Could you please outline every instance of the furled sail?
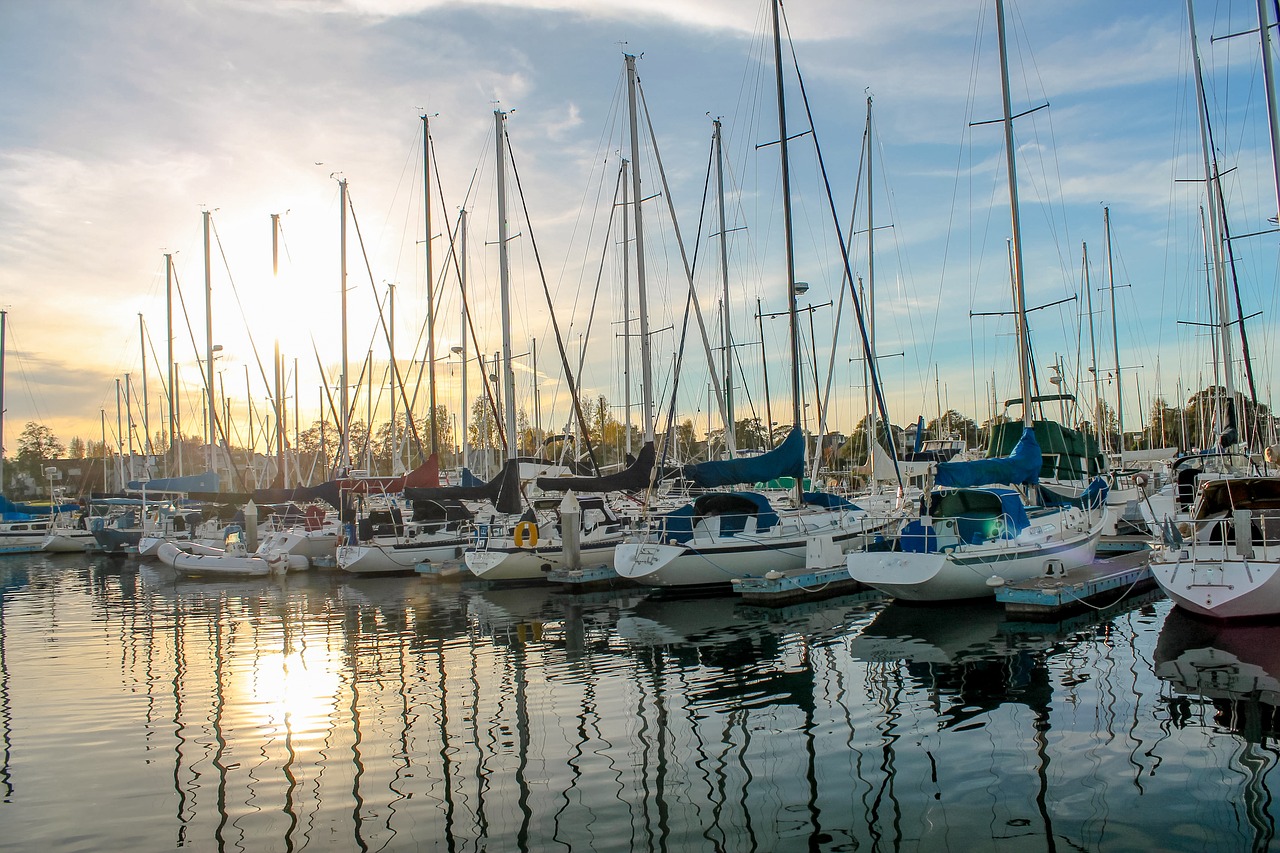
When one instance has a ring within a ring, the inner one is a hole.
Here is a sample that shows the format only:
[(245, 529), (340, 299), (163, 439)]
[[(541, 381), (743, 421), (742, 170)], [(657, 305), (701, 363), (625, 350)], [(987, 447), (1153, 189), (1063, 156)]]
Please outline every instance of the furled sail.
[(1042, 464), (1042, 454), (1033, 429), (1026, 426), (1020, 439), (1009, 456), (966, 461), (937, 463), (936, 485), (963, 488), (994, 484), (1031, 485), (1038, 483)]
[(682, 470), (683, 476), (695, 484), (707, 488), (746, 483), (764, 482), (782, 477), (804, 477), (804, 439), (802, 430), (796, 426), (780, 445), (758, 456), (721, 461), (711, 461), (687, 465)]

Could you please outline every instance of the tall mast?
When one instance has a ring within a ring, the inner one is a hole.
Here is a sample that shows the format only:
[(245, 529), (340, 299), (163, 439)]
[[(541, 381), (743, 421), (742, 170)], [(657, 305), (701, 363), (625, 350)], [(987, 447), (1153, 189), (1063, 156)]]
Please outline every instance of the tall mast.
[(176, 404), (175, 366), (173, 347), (173, 265), (171, 252), (164, 255), (166, 272), (166, 302), (167, 402), (168, 446), (171, 451), (177, 449), (176, 463), (178, 468), (178, 476), (182, 476), (181, 467), (181, 443), (176, 421)]
[(340, 315), (341, 328), (340, 411), (339, 466), (343, 469), (349, 469), (351, 462), (349, 428), (350, 424), (348, 376), (347, 301), (347, 217), (348, 191), (346, 179), (342, 177), (339, 181), (340, 191)]
[[(782, 61), (780, 22), (780, 0), (774, 0), (772, 7), (775, 70), (778, 110), (778, 118), (786, 266), (791, 368), (792, 415), (794, 428), (801, 428), (801, 408), (799, 366), (800, 360), (800, 343), (798, 323), (796, 286), (788, 143)], [(797, 505), (801, 504), (802, 478), (796, 478), (795, 498)]]
[(1277, 217), (1280, 218), (1280, 117), (1277, 112), (1272, 49), (1272, 35), (1266, 9), (1267, 0), (1257, 0), (1260, 39), (1270, 140), (1272, 154), (1273, 176), (1275, 184)]
[[(434, 284), (433, 273), (430, 162), (430, 145), (429, 116), (423, 114), (423, 169), (424, 191), (424, 256), (427, 299), (427, 346), (429, 409), (430, 454), (438, 454), (438, 434), (435, 368), (434, 309)], [(411, 417), (413, 413), (407, 413), (406, 418)]]
[(206, 334), (206, 389), (208, 406), (207, 411), (207, 430), (209, 453), (208, 464), (210, 470), (216, 472), (216, 426), (217, 422), (216, 401), (214, 390), (214, 352), (212, 324), (211, 273), (211, 212), (206, 210), (202, 212), (204, 261)]
[(1213, 156), (1200, 56), (1198, 48), (1192, 0), (1187, 0), (1187, 7), (1194, 68), (1206, 189), (1208, 195), (1209, 237), (1208, 241), (1211, 246), (1214, 272), (1214, 295), (1218, 324), (1218, 344), (1220, 348), (1224, 382), (1227, 399), (1234, 401), (1235, 396), (1230, 339), (1228, 331), (1225, 271), (1222, 242), (1222, 229), (1218, 196), (1216, 156)]
[(508, 246), (508, 228), (506, 208), (505, 161), (505, 135), (504, 130), (505, 112), (495, 109), (496, 165), (499, 238), (498, 242), (501, 304), (503, 389), (506, 439), (509, 459), (517, 456), (514, 374), (512, 363), (510, 292)]
[[(396, 362), (395, 337), (395, 283), (388, 283), (388, 341), (390, 366), (389, 371), (389, 381), (391, 385), (390, 404), (390, 439), (389, 444), (392, 449), (393, 456), (391, 469), (388, 473), (393, 476), (401, 473), (402, 465), (402, 456), (396, 441), (396, 417), (397, 379), (399, 375)], [(406, 412), (406, 417), (410, 416), (411, 412)], [(430, 357), (430, 346), (428, 357)]]
[[(3, 493), (4, 485), (4, 455), (3, 432), (4, 408), (4, 378), (5, 340), (7, 317), (7, 311), (0, 309), (0, 493)], [(104, 454), (105, 452), (105, 439), (104, 441)], [(104, 482), (104, 491), (106, 487)]]
[(1118, 351), (1118, 334), (1115, 298), (1115, 287), (1109, 213), (1109, 207), (1104, 207), (1104, 231), (1107, 260), (1108, 285), (1110, 292), (1110, 303), (1112, 319), (1113, 341), (1113, 350), (1115, 370), (1117, 401), (1117, 426), (1119, 434), (1119, 445), (1117, 449), (1123, 465), (1124, 441), (1121, 366)]
[(731, 458), (736, 454), (736, 436), (733, 394), (733, 343), (730, 313), (730, 295), (727, 252), (727, 233), (723, 165), (722, 123), (718, 118), (713, 120), (717, 178), (720, 258), (723, 298), (723, 371), (725, 379), (724, 410), (725, 438), (726, 448)]
[(1102, 434), (1100, 429), (1101, 413), (1101, 404), (1100, 381), (1097, 366), (1098, 362), (1092, 298), (1092, 293), (1087, 248), (1087, 244), (1082, 243), (1082, 262), (1087, 309), (1089, 317), (1089, 328), (1091, 359), (1091, 369), (1093, 380), (1094, 404), (1094, 413), (1092, 419), (1095, 435), (1100, 441)]
[(636, 56), (629, 54), (624, 54), (628, 84), (628, 98), (630, 129), (632, 191), (635, 219), (636, 264), (640, 327), (640, 346), (642, 377), (642, 422), (645, 442), (654, 440), (654, 425), (651, 356), (642, 219), (641, 173), (639, 159), (639, 131), (637, 115), (636, 72)]
[[(142, 401), (141, 410), (144, 439), (140, 444), (140, 450), (144, 455), (148, 455), (151, 449), (151, 437), (149, 427), (149, 404), (146, 350), (146, 332), (143, 314), (139, 312), (140, 349), (142, 360)], [(144, 459), (144, 467), (146, 463)]]
[(467, 284), (467, 212), (464, 207), (459, 213), (459, 270), (461, 301), (461, 333), (460, 340), (462, 413), (461, 418), (461, 432), (460, 443), (462, 456), (461, 461), (461, 468), (469, 467), (468, 415), (469, 411), (467, 366), (469, 358), (467, 345), (468, 319), (466, 294)]
[[(874, 232), (872, 177), (873, 172), (872, 165), (873, 148), (872, 135), (872, 97), (868, 95), (866, 101), (866, 123), (865, 132), (867, 192), (867, 250), (868, 254), (866, 291), (867, 317), (867, 331), (870, 354), (867, 370), (868, 377), (876, 377), (874, 360), (876, 355), (875, 321)], [(868, 388), (868, 436), (869, 450), (873, 450), (872, 444), (878, 440), (876, 411), (873, 396)], [(872, 491), (878, 493), (876, 474), (876, 453), (869, 452), (868, 464)]]
[[(274, 416), (276, 427), (276, 447), (277, 465), (274, 487), (283, 489), (286, 483), (284, 447), (286, 427), (282, 380), (283, 365), (280, 352), (279, 337), (274, 340), (274, 358), (273, 362), (275, 407)], [(271, 214), (272, 240), (272, 261), (274, 284), (278, 289), (279, 243), (279, 214)]]
[(622, 215), (622, 258), (623, 280), (622, 292), (623, 302), (623, 368), (624, 372), (623, 379), (625, 414), (623, 420), (625, 427), (625, 451), (629, 456), (632, 452), (631, 438), (632, 434), (631, 416), (632, 408), (630, 322), (629, 250), (630, 246), (629, 223), (629, 200), (627, 178), (629, 161), (624, 158), (621, 163)]
[(1014, 294), (1019, 355), (1020, 392), (1023, 404), (1023, 425), (1028, 428), (1032, 423), (1032, 404), (1030, 382), (1030, 356), (1027, 336), (1025, 294), (1018, 194), (1009, 78), (1003, 0), (996, 0), (1003, 108), (1003, 118), (1012, 232), (1011, 252), (1013, 264)]
[(768, 364), (763, 327), (763, 319), (761, 299), (757, 296), (757, 312), (756, 317), (759, 329), (762, 360), (762, 372), (764, 389), (766, 413), (766, 436), (765, 451), (773, 447), (773, 426), (770, 393), (768, 381)]

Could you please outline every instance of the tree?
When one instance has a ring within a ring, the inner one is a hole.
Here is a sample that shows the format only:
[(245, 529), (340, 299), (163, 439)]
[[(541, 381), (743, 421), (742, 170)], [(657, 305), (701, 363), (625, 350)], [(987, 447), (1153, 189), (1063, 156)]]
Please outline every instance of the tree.
[(71, 458), (78, 459), (83, 459), (86, 455), (86, 445), (84, 440), (77, 436), (71, 439), (68, 448), (68, 453)]
[(42, 477), (43, 462), (59, 458), (65, 454), (65, 447), (49, 427), (30, 421), (25, 424), (18, 440), (16, 460), (18, 469), (35, 478)]

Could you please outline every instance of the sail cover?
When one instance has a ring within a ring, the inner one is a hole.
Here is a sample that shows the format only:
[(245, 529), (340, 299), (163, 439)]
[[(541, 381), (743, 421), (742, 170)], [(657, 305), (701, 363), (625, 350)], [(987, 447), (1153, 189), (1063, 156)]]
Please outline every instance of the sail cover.
[(633, 463), (625, 469), (612, 474), (595, 477), (538, 477), (535, 484), (544, 491), (558, 491), (573, 490), (579, 492), (603, 492), (618, 491), (637, 492), (647, 488), (655, 461), (655, 450), (653, 442), (646, 442)]
[(1027, 426), (1010, 456), (958, 462), (937, 463), (936, 485), (966, 488), (992, 484), (1031, 485), (1038, 483), (1042, 461), (1042, 454), (1033, 429)]
[(707, 488), (746, 483), (764, 482), (782, 477), (792, 477), (799, 478), (804, 476), (804, 440), (802, 431), (797, 427), (791, 431), (783, 442), (768, 452), (752, 457), (684, 465), (682, 475), (696, 485)]

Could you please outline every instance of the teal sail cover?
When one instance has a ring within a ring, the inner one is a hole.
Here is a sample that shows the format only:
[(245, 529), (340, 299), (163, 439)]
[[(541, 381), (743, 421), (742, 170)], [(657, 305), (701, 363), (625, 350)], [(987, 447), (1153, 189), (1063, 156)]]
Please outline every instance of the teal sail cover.
[(935, 483), (939, 486), (966, 488), (992, 484), (1031, 485), (1038, 483), (1042, 464), (1041, 448), (1037, 441), (1035, 431), (1027, 426), (1009, 456), (966, 461), (938, 463)]
[(696, 485), (707, 488), (746, 483), (764, 482), (782, 477), (804, 477), (804, 439), (802, 430), (797, 427), (776, 447), (758, 456), (685, 465), (682, 470), (683, 476)]

